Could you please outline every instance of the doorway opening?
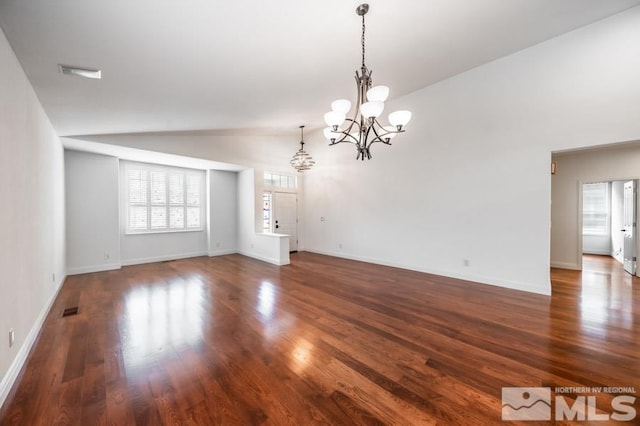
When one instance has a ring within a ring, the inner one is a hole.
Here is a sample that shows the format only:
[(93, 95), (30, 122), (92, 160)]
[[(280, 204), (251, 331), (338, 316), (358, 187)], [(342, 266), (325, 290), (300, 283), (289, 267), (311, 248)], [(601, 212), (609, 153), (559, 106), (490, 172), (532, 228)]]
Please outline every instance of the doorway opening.
[(582, 227), (581, 232), (582, 240), (580, 256), (584, 270), (585, 262), (592, 262), (593, 258), (585, 255), (592, 255), (609, 256), (617, 262), (611, 265), (618, 265), (631, 275), (635, 275), (637, 271), (636, 253), (637, 247), (636, 241), (637, 237), (637, 180), (612, 180), (608, 181), (590, 182), (581, 184), (581, 211)]

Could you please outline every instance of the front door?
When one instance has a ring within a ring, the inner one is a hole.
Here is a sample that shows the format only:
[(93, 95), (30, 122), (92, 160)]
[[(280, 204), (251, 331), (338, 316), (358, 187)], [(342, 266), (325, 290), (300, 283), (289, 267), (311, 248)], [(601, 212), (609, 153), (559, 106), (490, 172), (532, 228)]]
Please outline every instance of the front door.
[(636, 257), (636, 235), (637, 226), (636, 222), (637, 210), (637, 180), (624, 182), (624, 194), (623, 223), (624, 241), (623, 246), (624, 268), (630, 274), (635, 275), (637, 266)]
[(274, 229), (274, 233), (285, 234), (289, 235), (289, 244), (290, 252), (297, 251), (297, 194), (292, 193), (274, 192), (274, 207), (273, 216), (274, 220), (273, 225)]

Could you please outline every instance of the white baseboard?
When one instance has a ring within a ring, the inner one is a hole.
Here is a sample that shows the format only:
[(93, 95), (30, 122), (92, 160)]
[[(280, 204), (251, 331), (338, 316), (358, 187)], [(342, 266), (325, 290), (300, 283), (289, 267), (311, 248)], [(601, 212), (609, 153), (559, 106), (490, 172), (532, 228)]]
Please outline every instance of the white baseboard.
[(209, 254), (205, 251), (200, 252), (196, 252), (179, 254), (175, 254), (159, 256), (140, 258), (124, 260), (121, 262), (123, 266), (128, 266), (149, 263), (153, 263), (158, 262), (175, 260), (196, 257), (202, 256), (206, 256)]
[(211, 257), (227, 255), (240, 253), (237, 251), (239, 250), (218, 250), (216, 251), (209, 251), (208, 256)]
[(118, 263), (112, 263), (110, 264), (96, 265), (92, 266), (72, 268), (67, 268), (67, 275), (75, 275), (89, 273), (98, 272), (121, 269), (122, 264)]
[(290, 262), (283, 262), (278, 259), (268, 257), (260, 255), (254, 253), (241, 250), (238, 253), (242, 255), (266, 262), (272, 264), (279, 266), (284, 266), (290, 264)]
[(564, 262), (550, 261), (550, 266), (554, 268), (564, 269), (575, 270), (582, 270), (581, 265), (579, 265), (575, 263)]
[(383, 259), (371, 258), (343, 253), (344, 252), (331, 252), (319, 250), (307, 249), (305, 251), (353, 260), (376, 264), (393, 267), (447, 277), (484, 284), (505, 288), (533, 293), (550, 296), (551, 287), (550, 282), (541, 285), (533, 286), (529, 283), (520, 282), (508, 280), (497, 279), (480, 275), (468, 274), (463, 274), (453, 271), (442, 270), (421, 266), (389, 261)]
[(583, 254), (602, 255), (607, 256), (611, 256), (611, 252), (608, 250), (585, 250), (587, 251), (583, 251)]
[(6, 373), (0, 382), (0, 407), (2, 407), (22, 369), (50, 310), (66, 278), (66, 274), (62, 278), (46, 304), (43, 308), (29, 332)]

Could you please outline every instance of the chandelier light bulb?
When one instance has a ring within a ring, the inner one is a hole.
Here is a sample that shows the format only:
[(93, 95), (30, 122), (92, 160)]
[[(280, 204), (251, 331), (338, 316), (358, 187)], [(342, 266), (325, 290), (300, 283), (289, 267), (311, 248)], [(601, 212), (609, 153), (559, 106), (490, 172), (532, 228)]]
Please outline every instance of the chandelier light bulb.
[(368, 101), (370, 102), (363, 103), (360, 107), (360, 111), (364, 117), (369, 118), (375, 118), (379, 117), (382, 113), (384, 108), (384, 103), (379, 101)]
[(412, 115), (410, 111), (404, 110), (399, 110), (401, 111), (396, 111), (389, 114), (389, 120), (390, 124), (394, 126), (400, 131), (410, 120)]
[(333, 132), (333, 131), (332, 127), (327, 127), (323, 129), (323, 133), (326, 139), (330, 140), (332, 142), (339, 138), (340, 134), (338, 133)]
[(327, 112), (324, 116), (326, 124), (331, 127), (335, 130), (343, 123), (346, 117), (346, 114), (344, 113), (339, 112), (335, 111), (329, 111), (331, 112)]
[(368, 90), (366, 94), (368, 101), (383, 102), (387, 100), (389, 93), (389, 87), (381, 85), (375, 86)]
[(349, 100), (345, 99), (339, 99), (334, 101), (333, 101), (331, 105), (332, 111), (347, 114), (351, 109), (351, 103)]

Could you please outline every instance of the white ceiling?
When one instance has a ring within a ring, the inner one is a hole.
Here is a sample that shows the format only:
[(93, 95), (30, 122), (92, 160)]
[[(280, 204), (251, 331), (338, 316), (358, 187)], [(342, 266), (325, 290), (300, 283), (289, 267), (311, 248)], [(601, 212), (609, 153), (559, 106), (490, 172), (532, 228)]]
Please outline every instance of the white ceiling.
[[(360, 62), (360, 19), (354, 12), (360, 1), (332, 0), (312, 1), (290, 0), (255, 1), (169, 0), (0, 0), (0, 24), (60, 136), (118, 133), (234, 129), (278, 129), (296, 132), (299, 124), (321, 128), (323, 115), (335, 97), (355, 98), (354, 73)], [(369, 0), (371, 9), (367, 17), (367, 66), (373, 70), (374, 83), (390, 85), (394, 98), (639, 4), (640, 0)], [(60, 75), (58, 63), (102, 69), (103, 80), (90, 80)]]

